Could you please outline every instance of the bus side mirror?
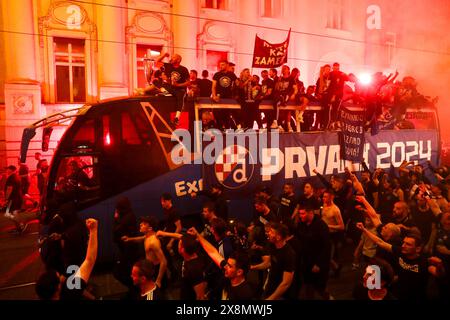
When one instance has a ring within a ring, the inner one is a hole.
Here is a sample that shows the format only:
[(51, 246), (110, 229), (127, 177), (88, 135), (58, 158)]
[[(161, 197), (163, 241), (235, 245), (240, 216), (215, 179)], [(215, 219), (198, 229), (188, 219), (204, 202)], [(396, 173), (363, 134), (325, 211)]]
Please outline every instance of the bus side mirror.
[(25, 163), (29, 146), (31, 140), (36, 134), (36, 130), (33, 128), (25, 128), (23, 131), (21, 142), (20, 151), (21, 163)]
[(42, 151), (44, 152), (48, 151), (49, 147), (49, 145), (51, 134), (53, 130), (53, 128), (51, 127), (46, 127), (43, 129), (42, 144)]

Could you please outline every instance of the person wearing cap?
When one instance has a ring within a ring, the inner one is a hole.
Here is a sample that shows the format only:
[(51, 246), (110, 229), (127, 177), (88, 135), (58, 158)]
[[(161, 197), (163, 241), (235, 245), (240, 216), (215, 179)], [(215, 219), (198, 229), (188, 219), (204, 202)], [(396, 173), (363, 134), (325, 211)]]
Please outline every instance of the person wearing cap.
[(21, 233), (24, 231), (27, 225), (21, 222), (18, 216), (20, 210), (21, 210), (23, 202), (22, 192), (21, 185), (21, 181), (19, 176), (17, 172), (17, 168), (13, 165), (7, 166), (7, 177), (5, 185), (4, 194), (5, 192), (6, 210), (5, 217), (12, 221), (15, 225), (18, 232)]
[(155, 273), (157, 273), (157, 277), (155, 283), (159, 287), (157, 288), (162, 288), (162, 283), (167, 267), (167, 261), (162, 250), (160, 240), (156, 236), (158, 222), (155, 217), (141, 217), (140, 228), (140, 232), (145, 235), (138, 237), (129, 237), (125, 236), (121, 238), (124, 242), (135, 241), (144, 241), (144, 245), (146, 257), (146, 259), (152, 263), (155, 269)]

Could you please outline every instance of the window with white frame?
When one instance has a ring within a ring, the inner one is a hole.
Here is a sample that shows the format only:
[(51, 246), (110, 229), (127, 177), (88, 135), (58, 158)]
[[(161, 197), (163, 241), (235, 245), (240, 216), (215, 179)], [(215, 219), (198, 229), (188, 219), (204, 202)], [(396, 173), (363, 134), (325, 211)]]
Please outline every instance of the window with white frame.
[(261, 0), (261, 16), (264, 17), (277, 18), (281, 16), (282, 12), (282, 0)]
[(205, 8), (223, 10), (227, 10), (227, 0), (203, 0), (203, 7)]
[(327, 28), (341, 30), (345, 30), (345, 1), (347, 0), (328, 0), (327, 17)]
[(53, 39), (56, 92), (56, 102), (73, 103), (86, 102), (86, 75), (85, 52), (85, 39), (80, 39), (70, 38), (54, 37)]
[(145, 76), (144, 59), (147, 58), (156, 58), (161, 54), (163, 46), (162, 45), (158, 45), (136, 44), (136, 55), (137, 73), (136, 71), (137, 77), (137, 85), (140, 89), (146, 87), (147, 83), (146, 74)]

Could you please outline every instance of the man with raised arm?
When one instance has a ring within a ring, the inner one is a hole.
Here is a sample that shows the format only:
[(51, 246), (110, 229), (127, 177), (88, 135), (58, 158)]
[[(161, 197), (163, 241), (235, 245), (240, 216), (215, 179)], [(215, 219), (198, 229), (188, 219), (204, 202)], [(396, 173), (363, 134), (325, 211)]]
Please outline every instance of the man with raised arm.
[(392, 245), (384, 241), (364, 227), (363, 223), (358, 223), (357, 227), (380, 248), (392, 253), (394, 255), (395, 259), (394, 269), (397, 270), (398, 276), (398, 281), (396, 284), (396, 295), (401, 300), (424, 301), (426, 298), (426, 289), (428, 281), (428, 263), (426, 258), (422, 253), (422, 241), (419, 234), (411, 232), (404, 238), (401, 246)]
[(246, 276), (249, 269), (249, 262), (248, 258), (244, 253), (238, 252), (233, 252), (228, 259), (225, 259), (214, 246), (210, 243), (200, 234), (199, 234), (195, 228), (190, 228), (187, 233), (195, 236), (205, 251), (214, 262), (223, 272), (226, 279), (228, 280), (222, 293), (222, 300), (252, 300), (255, 298), (253, 289), (246, 279)]
[[(169, 79), (171, 86), (169, 87), (169, 91), (176, 99), (176, 113), (174, 121), (174, 125), (178, 125), (179, 119), (184, 106), (184, 101), (186, 94), (186, 90), (190, 83), (190, 77), (189, 72), (187, 68), (181, 65), (182, 57), (178, 54), (174, 54), (171, 58), (169, 63), (164, 63), (164, 72)], [(163, 59), (171, 55), (168, 53), (164, 53), (157, 58), (157, 62), (162, 62)]]
[[(36, 282), (36, 292), (41, 300), (81, 300), (85, 289), (95, 264), (97, 256), (98, 246), (98, 241), (97, 237), (98, 229), (98, 222), (94, 219), (86, 219), (86, 226), (89, 231), (89, 240), (85, 259), (73, 276), (70, 275), (68, 278), (54, 270), (49, 270), (43, 273)], [(71, 270), (67, 269), (69, 273)]]

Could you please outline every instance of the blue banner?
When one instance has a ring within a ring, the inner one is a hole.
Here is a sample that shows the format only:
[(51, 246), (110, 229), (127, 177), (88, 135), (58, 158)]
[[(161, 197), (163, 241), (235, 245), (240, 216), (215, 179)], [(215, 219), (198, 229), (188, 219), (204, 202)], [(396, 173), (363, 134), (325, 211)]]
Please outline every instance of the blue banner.
[[(321, 175), (343, 174), (346, 166), (352, 170), (358, 172), (364, 170), (359, 163), (342, 160), (338, 134), (334, 132), (324, 132), (315, 134), (280, 134), (278, 146), (261, 140), (258, 135), (249, 136), (237, 143), (225, 145), (222, 151), (218, 153), (215, 164), (203, 164), (203, 170), (204, 184), (206, 188), (218, 183), (223, 185), (225, 192), (231, 197), (247, 197), (252, 194), (258, 186), (263, 185), (269, 186), (274, 190), (280, 190), (285, 182), (291, 182), (298, 187), (308, 179), (314, 184), (321, 186), (312, 170), (316, 169)], [(398, 168), (403, 161), (413, 161), (417, 164), (422, 164), (426, 169), (428, 159), (434, 165), (438, 165), (438, 133), (434, 130), (401, 130), (399, 131), (381, 131), (376, 137), (366, 133), (363, 147), (362, 158), (372, 171), (376, 168), (390, 170), (391, 167)], [(430, 174), (430, 169), (425, 171)]]

